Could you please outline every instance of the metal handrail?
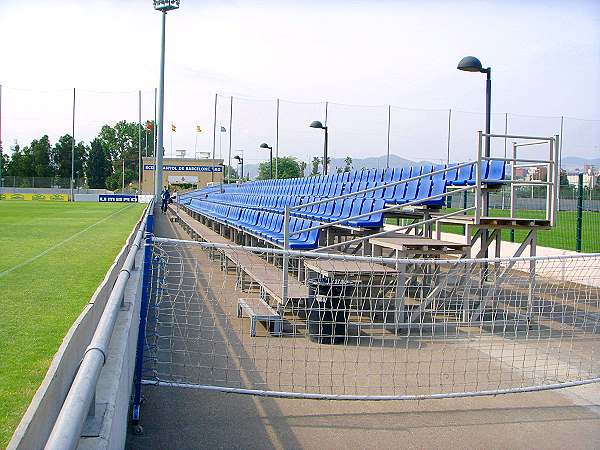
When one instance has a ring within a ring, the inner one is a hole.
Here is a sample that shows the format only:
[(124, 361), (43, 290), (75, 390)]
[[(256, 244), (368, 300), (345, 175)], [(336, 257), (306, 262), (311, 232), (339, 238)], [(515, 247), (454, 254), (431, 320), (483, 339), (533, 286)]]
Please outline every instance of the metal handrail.
[(118, 314), (121, 308), (126, 285), (130, 277), (130, 273), (134, 265), (137, 252), (141, 247), (149, 216), (153, 208), (154, 200), (150, 201), (127, 257), (113, 287), (91, 341), (84, 354), (80, 365), (45, 446), (46, 450), (61, 450), (77, 448), (85, 420), (91, 408), (95, 408), (94, 401), (97, 383), (102, 369), (108, 357), (108, 349)]

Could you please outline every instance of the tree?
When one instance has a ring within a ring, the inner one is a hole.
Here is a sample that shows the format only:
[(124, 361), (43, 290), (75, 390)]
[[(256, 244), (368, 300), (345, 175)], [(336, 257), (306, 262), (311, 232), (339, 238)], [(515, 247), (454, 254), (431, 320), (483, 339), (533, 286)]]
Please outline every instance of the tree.
[(13, 176), (20, 177), (34, 177), (33, 160), (29, 146), (21, 149), (18, 143), (15, 143), (15, 145), (12, 149), (12, 156), (7, 168), (7, 173)]
[(300, 161), (299, 164), (300, 169), (301, 177), (305, 177), (305, 172), (307, 165), (308, 164), (304, 161)]
[(228, 178), (231, 182), (235, 182), (238, 178), (238, 174), (237, 172), (233, 167), (229, 166), (224, 166), (224, 181), (227, 182)]
[(107, 188), (106, 182), (108, 177), (110, 177), (112, 173), (112, 166), (108, 149), (104, 147), (101, 141), (97, 138), (92, 141), (85, 172), (88, 185), (90, 188), (99, 189)]
[(44, 135), (41, 139), (32, 141), (30, 145), (33, 167), (33, 174), (37, 177), (51, 177), (55, 174), (51, 162), (51, 155), (52, 149), (47, 135)]
[(352, 169), (352, 165), (353, 161), (352, 157), (348, 156), (344, 159), (345, 168), (344, 166), (343, 171), (344, 172), (350, 172)]
[[(138, 133), (140, 130), (138, 122), (128, 122), (123, 120), (118, 122), (114, 126), (106, 125), (102, 126), (98, 138), (104, 147), (109, 150), (112, 161), (118, 160), (135, 161), (139, 160), (138, 144)], [(153, 132), (151, 128), (155, 125), (153, 121), (146, 121), (152, 124), (150, 127), (141, 129), (141, 136), (142, 154), (145, 155), (146, 135), (148, 139), (148, 154), (153, 156), (154, 152)], [(133, 170), (136, 178), (139, 175), (137, 165)]]
[[(52, 163), (56, 177), (64, 179), (70, 179), (71, 175), (71, 168), (72, 138), (70, 134), (65, 134), (59, 138), (59, 139), (52, 150)], [(83, 179), (85, 175), (85, 165), (86, 163), (88, 150), (83, 142), (80, 142), (75, 145), (74, 160), (74, 179)]]
[(315, 176), (319, 175), (319, 172), (320, 158), (314, 156), (311, 162), (311, 171), (310, 176)]
[[(123, 183), (123, 174), (122, 167), (117, 168), (119, 169), (115, 169), (114, 173), (106, 178), (106, 188), (112, 191), (121, 190)], [(136, 180), (136, 176), (135, 171), (129, 168), (125, 168), (125, 186), (129, 186), (129, 184)]]
[(6, 154), (2, 153), (0, 160), (0, 176), (4, 177), (4, 176), (8, 175), (8, 168), (10, 161), (10, 157)]
[[(281, 157), (273, 159), (273, 165), (277, 164), (277, 174), (279, 179), (296, 178), (300, 177), (301, 175), (300, 163), (293, 157)], [(259, 172), (257, 178), (259, 180), (270, 179), (270, 161), (266, 161), (259, 164)]]

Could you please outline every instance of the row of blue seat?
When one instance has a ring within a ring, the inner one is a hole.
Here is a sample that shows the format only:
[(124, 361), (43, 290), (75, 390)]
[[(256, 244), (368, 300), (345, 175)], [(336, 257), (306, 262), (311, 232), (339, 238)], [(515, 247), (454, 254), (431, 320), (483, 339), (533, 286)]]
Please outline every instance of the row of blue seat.
[[(189, 205), (190, 209), (254, 235), (279, 246), (284, 246), (284, 215), (257, 210), (219, 204), (199, 199), (193, 199)], [(290, 233), (288, 242), (289, 248), (299, 250), (308, 250), (315, 249), (318, 245), (320, 230), (302, 231), (319, 225), (319, 222), (299, 217), (291, 217), (288, 228)]]
[[(274, 188), (266, 188), (255, 194), (251, 193), (211, 194), (206, 197), (212, 200), (258, 207), (271, 206), (283, 210), (284, 205), (295, 206), (301, 203), (300, 199), (307, 197), (332, 198), (345, 194), (358, 192), (384, 185), (384, 183), (372, 182), (357, 182), (351, 183), (332, 185), (321, 184), (317, 185), (306, 185), (302, 193), (284, 191)], [(419, 205), (440, 207), (445, 205), (445, 197), (427, 200), (424, 199), (433, 196), (441, 196), (446, 191), (446, 182), (440, 177), (433, 176), (409, 181), (392, 186), (388, 186), (369, 192), (357, 194), (356, 198), (364, 198), (383, 199), (386, 203), (395, 204), (404, 204), (415, 201)], [(299, 200), (291, 203), (287, 197)]]
[[(362, 190), (365, 186), (372, 187), (408, 179), (444, 169), (443, 165), (432, 166), (427, 165), (402, 168), (376, 169), (341, 173), (324, 176), (276, 180), (267, 180), (244, 183), (240, 185), (224, 185), (222, 191), (250, 195), (304, 195), (328, 197), (334, 197), (342, 194)], [(459, 168), (452, 168), (456, 165), (450, 165), (448, 171), (432, 175), (432, 180), (438, 193), (442, 179), (447, 186), (457, 186), (474, 185), (476, 181), (475, 162)], [(481, 177), (488, 185), (502, 183), (505, 177), (505, 162), (497, 160), (481, 161)], [(402, 203), (404, 196), (402, 184), (399, 191), (397, 187), (390, 187), (380, 194), (374, 193), (374, 198), (383, 198), (390, 203)], [(204, 195), (210, 195), (215, 192), (214, 188), (203, 189), (182, 195), (182, 199)], [(413, 191), (414, 187), (407, 187), (409, 193)]]
[[(340, 223), (351, 227), (378, 228), (383, 226), (383, 213), (377, 212), (385, 207), (384, 199), (379, 199), (360, 197), (350, 197), (345, 199), (337, 199), (293, 210), (290, 216), (303, 218), (323, 222), (336, 222), (356, 216), (371, 213), (367, 216)], [(223, 194), (216, 200), (202, 200), (202, 204), (211, 203), (222, 206), (251, 209), (283, 215), (285, 206), (299, 206), (327, 199), (320, 197), (304, 197), (284, 196), (280, 197), (268, 196), (256, 196), (242, 200), (239, 195)], [(183, 202), (188, 206), (200, 200), (190, 199)]]

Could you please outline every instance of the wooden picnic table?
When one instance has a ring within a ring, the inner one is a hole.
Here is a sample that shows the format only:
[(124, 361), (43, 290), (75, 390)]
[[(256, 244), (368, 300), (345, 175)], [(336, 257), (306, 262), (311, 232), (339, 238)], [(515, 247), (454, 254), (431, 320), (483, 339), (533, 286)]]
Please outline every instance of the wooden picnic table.
[(391, 253), (384, 256), (394, 256), (397, 258), (407, 258), (424, 255), (430, 256), (457, 255), (461, 257), (468, 257), (470, 254), (470, 246), (464, 243), (460, 243), (399, 233), (395, 233), (389, 236), (378, 237), (369, 239), (369, 242), (372, 246), (372, 252), (374, 256), (383, 256), (384, 249), (391, 250)]

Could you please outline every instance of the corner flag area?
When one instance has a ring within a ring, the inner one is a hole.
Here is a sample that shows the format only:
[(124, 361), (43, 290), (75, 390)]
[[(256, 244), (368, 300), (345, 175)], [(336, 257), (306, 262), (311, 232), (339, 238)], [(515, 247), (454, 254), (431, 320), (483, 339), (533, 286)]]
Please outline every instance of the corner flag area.
[(139, 204), (57, 203), (28, 202), (0, 202), (0, 324), (0, 406), (0, 447), (4, 448), (42, 380), (63, 338), (102, 280), (142, 212), (145, 205)]

